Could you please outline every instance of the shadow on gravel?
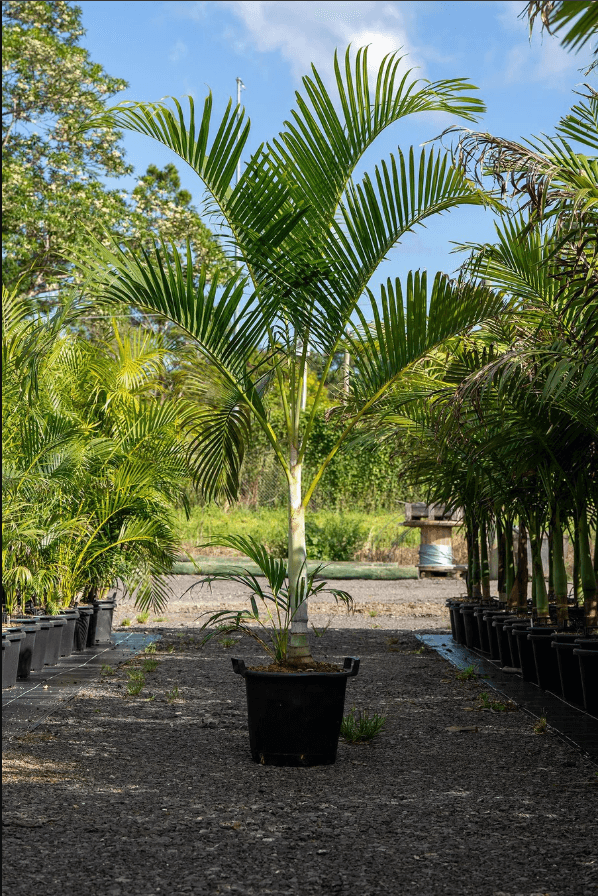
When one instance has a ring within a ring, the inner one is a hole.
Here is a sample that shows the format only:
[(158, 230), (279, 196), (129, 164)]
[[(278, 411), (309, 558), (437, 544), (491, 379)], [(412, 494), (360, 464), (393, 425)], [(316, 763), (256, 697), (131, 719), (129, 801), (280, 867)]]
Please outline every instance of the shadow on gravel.
[[(319, 659), (335, 660), (349, 654), (363, 657), (359, 676), (348, 683), (346, 705), (385, 716), (383, 732), (370, 744), (355, 746), (340, 742), (336, 765), (310, 768), (261, 767), (250, 761), (243, 680), (232, 672), (230, 654), (258, 659), (257, 646), (246, 641), (227, 648), (215, 640), (200, 650), (198, 630), (187, 630), (182, 638), (161, 629), (163, 639), (143, 673), (144, 655), (129, 661), (52, 715), (35, 732), (12, 742), (5, 756), (4, 816), (5, 887), (13, 894), (128, 896), (132, 894), (303, 894), (307, 896), (397, 894), (480, 896), (544, 894), (570, 896), (596, 892), (596, 768), (557, 736), (535, 733), (533, 720), (526, 713), (493, 711), (483, 705), (487, 685), (479, 680), (459, 681), (455, 669), (408, 632), (378, 629), (328, 630), (313, 646)], [(144, 681), (136, 696), (129, 687), (141, 673)]]

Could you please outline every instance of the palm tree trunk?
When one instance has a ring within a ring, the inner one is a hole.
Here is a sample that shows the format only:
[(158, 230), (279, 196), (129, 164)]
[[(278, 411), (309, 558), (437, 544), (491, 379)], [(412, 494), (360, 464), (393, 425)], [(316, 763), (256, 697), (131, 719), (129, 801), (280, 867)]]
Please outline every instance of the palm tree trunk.
[(517, 594), (517, 607), (520, 612), (527, 612), (528, 567), (527, 548), (527, 533), (526, 524), (521, 516), (519, 522), (518, 550), (517, 555), (517, 572), (516, 576)]
[(466, 531), (467, 553), (467, 596), (470, 601), (473, 597), (474, 559), (474, 537), (473, 524), (470, 517), (467, 514), (466, 519)]
[(505, 546), (505, 587), (506, 597), (509, 607), (517, 607), (517, 594), (514, 589), (515, 583), (515, 572), (513, 547), (513, 519), (507, 518), (505, 524), (504, 532)]
[(581, 585), (584, 597), (584, 605), (585, 623), (587, 627), (598, 627), (598, 607), (596, 575), (594, 571), (590, 546), (586, 506), (580, 508), (579, 517), (579, 549)]
[(557, 607), (557, 617), (559, 624), (565, 623), (568, 619), (568, 611), (567, 596), (568, 586), (566, 569), (564, 560), (563, 539), (563, 534), (558, 505), (554, 514), (552, 530), (552, 554), (551, 561), (554, 590)]
[(481, 590), (481, 573), (480, 550), (479, 527), (477, 523), (473, 523), (473, 560), (472, 583), (472, 596), (473, 600), (480, 600), (482, 595)]
[(488, 534), (486, 520), (481, 522), (480, 531), (480, 554), (481, 576), (481, 589), (483, 602), (489, 604), (491, 600), (490, 587), (490, 575), (488, 549)]
[(293, 615), (287, 654), (287, 658), (291, 663), (299, 665), (306, 664), (312, 661), (308, 637), (308, 617), (307, 602), (303, 602), (297, 607), (302, 592), (301, 581), (306, 579), (306, 561), (305, 508), (302, 501), (302, 465), (296, 462), (297, 450), (292, 447), (289, 482), (288, 550), (288, 567), (289, 593)]
[(536, 616), (540, 622), (547, 622), (549, 619), (549, 606), (541, 554), (542, 536), (539, 514), (537, 512), (531, 515), (530, 524), (530, 537), (532, 556), (533, 582), (535, 587), (535, 600)]
[(497, 588), (500, 601), (506, 599), (506, 589), (505, 585), (506, 573), (506, 539), (500, 512), (496, 511), (497, 556)]

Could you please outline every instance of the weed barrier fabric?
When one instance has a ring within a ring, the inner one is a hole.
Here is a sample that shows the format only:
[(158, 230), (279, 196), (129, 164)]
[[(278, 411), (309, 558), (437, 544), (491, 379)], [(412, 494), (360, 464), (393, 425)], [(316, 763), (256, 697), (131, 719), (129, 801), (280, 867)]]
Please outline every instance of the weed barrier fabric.
[[(261, 766), (251, 761), (243, 680), (231, 671), (231, 650), (213, 641), (199, 650), (199, 628), (160, 629), (163, 638), (153, 655), (158, 661), (137, 698), (125, 695), (128, 665), (88, 686), (31, 733), (11, 742), (4, 753), (4, 888), (19, 896), (43, 890), (45, 896), (77, 896), (90, 890), (108, 896), (236, 893), (251, 896), (326, 896), (330, 894), (484, 896), (548, 893), (552, 896), (595, 896), (597, 879), (596, 766), (570, 745), (551, 733), (536, 735), (533, 718), (523, 712), (497, 712), (481, 708), (486, 682), (456, 680), (454, 667), (409, 632), (391, 627), (374, 629), (362, 618), (360, 628), (329, 628), (316, 643), (318, 660), (337, 662), (347, 655), (361, 656), (360, 676), (347, 682), (346, 713), (353, 707), (386, 716), (382, 733), (368, 745), (350, 745), (341, 740), (335, 765), (300, 768)], [(265, 661), (257, 644), (243, 640), (233, 651), (251, 664)]]

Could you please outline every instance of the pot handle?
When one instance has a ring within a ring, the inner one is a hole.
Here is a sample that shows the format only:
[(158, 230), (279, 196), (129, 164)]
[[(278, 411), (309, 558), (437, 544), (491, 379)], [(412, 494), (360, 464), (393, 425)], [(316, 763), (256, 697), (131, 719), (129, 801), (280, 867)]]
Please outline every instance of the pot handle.
[(232, 664), (234, 673), (244, 676), (247, 670), (245, 665), (244, 660), (236, 658), (232, 658)]
[(345, 657), (344, 662), (343, 668), (345, 672), (348, 672), (348, 677), (353, 677), (357, 675), (359, 670), (360, 662), (360, 658), (354, 657)]

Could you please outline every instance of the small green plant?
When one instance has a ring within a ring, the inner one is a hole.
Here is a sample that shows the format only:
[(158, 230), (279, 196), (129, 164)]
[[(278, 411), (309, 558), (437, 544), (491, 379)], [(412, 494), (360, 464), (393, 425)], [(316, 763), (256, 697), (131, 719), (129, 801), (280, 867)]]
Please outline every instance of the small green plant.
[(534, 726), (534, 732), (539, 735), (546, 735), (548, 728), (547, 719), (544, 715), (537, 720)]
[(146, 645), (143, 651), (146, 654), (155, 654), (156, 652), (156, 642), (150, 642), (152, 643)]
[(143, 672), (136, 670), (128, 670), (127, 673), (129, 680), (127, 684), (127, 691), (129, 695), (134, 696), (139, 695), (145, 684), (145, 678)]
[(223, 648), (227, 649), (234, 646), (237, 642), (237, 640), (228, 636), (224, 636), (217, 641)]
[(420, 656), (424, 654), (426, 650), (426, 649), (425, 645), (422, 645), (422, 646), (418, 648), (413, 650), (412, 653), (414, 655)]
[(144, 673), (154, 671), (159, 664), (157, 660), (149, 657), (143, 660), (142, 666), (142, 670)]
[(472, 664), (471, 665), (456, 673), (456, 680), (463, 682), (475, 680), (477, 679), (477, 674)]
[(153, 621), (155, 623), (160, 623), (166, 621), (166, 618), (164, 617), (155, 617)]
[(101, 669), (101, 675), (107, 676), (111, 676), (116, 674), (115, 669), (111, 666), (107, 664), (102, 664)]
[(479, 699), (481, 704), (481, 708), (485, 709), (489, 709), (496, 712), (500, 712), (511, 711), (517, 708), (515, 704), (510, 701), (506, 703), (501, 701), (496, 701), (491, 698), (487, 692), (480, 692)]
[(180, 696), (179, 689), (176, 685), (172, 690), (166, 694), (166, 699), (168, 703), (172, 703), (176, 701)]
[(327, 631), (331, 623), (330, 618), (324, 628), (318, 629), (312, 624), (312, 628), (314, 633), (317, 638), (322, 638)]
[(136, 621), (140, 624), (144, 624), (148, 621), (149, 617), (149, 612), (145, 611), (143, 611), (136, 616)]
[(370, 717), (368, 710), (358, 711), (353, 707), (343, 719), (341, 726), (341, 736), (349, 743), (356, 744), (370, 741), (380, 733), (385, 723), (385, 717), (375, 713)]
[(370, 617), (376, 617), (378, 616), (378, 612), (375, 610), (369, 610), (368, 613)]
[(122, 627), (126, 627), (131, 625), (131, 620), (127, 618), (126, 618), (122, 620), (120, 624)]

